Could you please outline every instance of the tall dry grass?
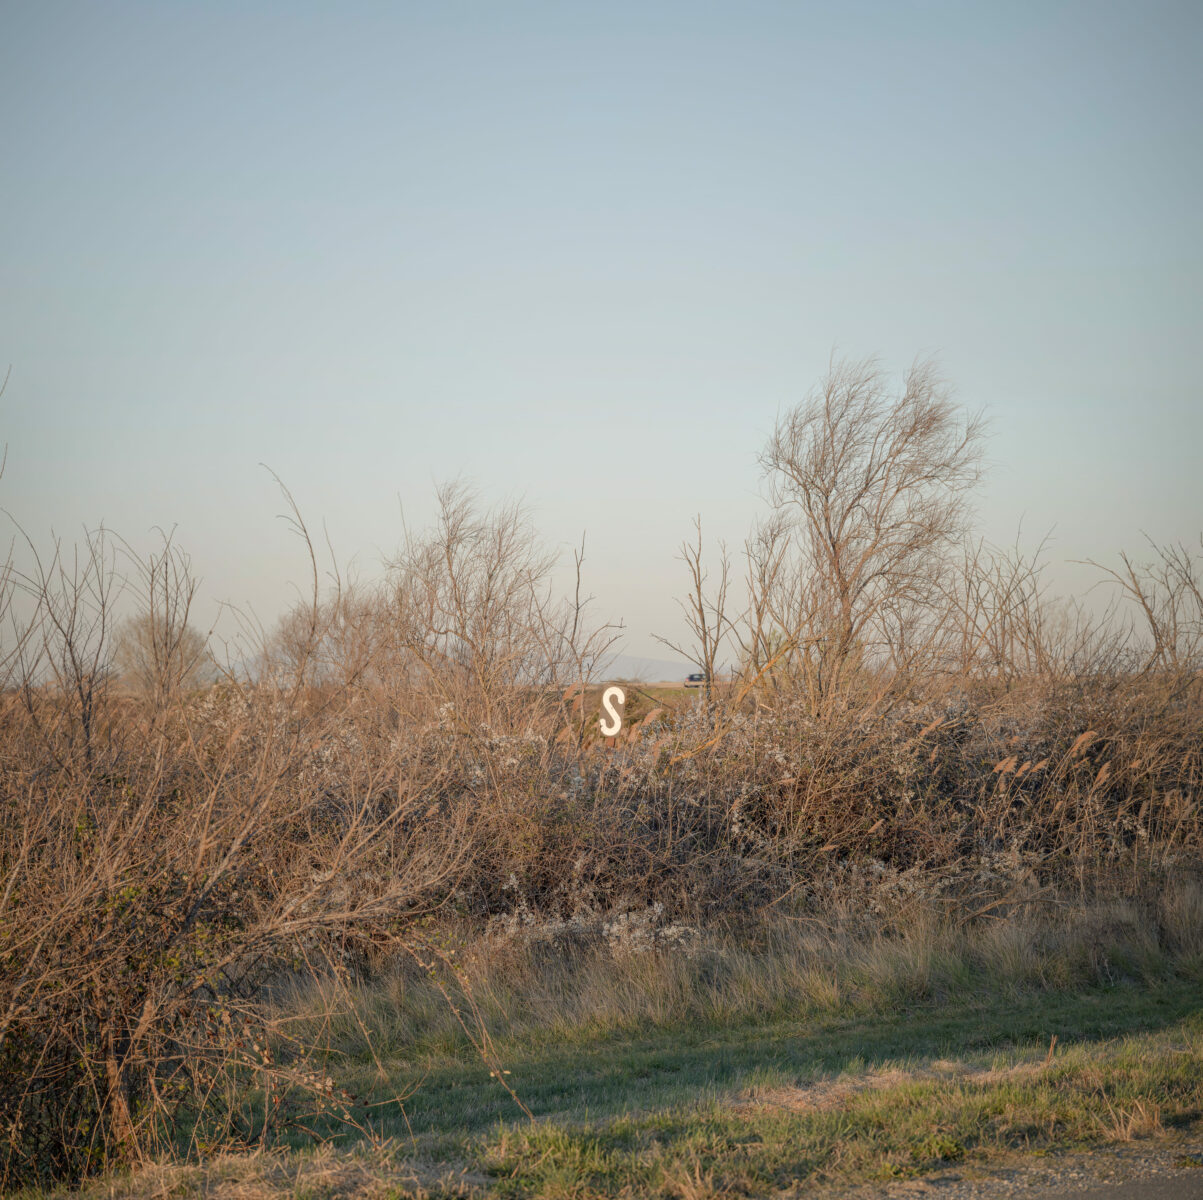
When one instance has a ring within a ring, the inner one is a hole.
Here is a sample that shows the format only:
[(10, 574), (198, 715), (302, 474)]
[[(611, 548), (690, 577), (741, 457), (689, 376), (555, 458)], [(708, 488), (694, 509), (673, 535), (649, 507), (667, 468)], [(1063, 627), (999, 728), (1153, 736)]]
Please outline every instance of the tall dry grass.
[(309, 1039), (355, 1061), (370, 1053), (386, 1060), (470, 1046), (470, 1033), (455, 1014), (471, 1013), (496, 1038), (542, 1037), (562, 1042), (608, 1034), (816, 1016), (893, 1013), (929, 1002), (995, 1002), (1023, 994), (1064, 992), (1129, 982), (1152, 983), (1174, 976), (1203, 981), (1203, 884), (1192, 880), (1171, 887), (1158, 901), (1098, 900), (1084, 904), (1066, 896), (1056, 906), (1021, 903), (967, 925), (936, 896), (897, 905), (888, 928), (849, 903), (819, 921), (772, 917), (657, 939), (649, 926), (553, 921), (442, 928), (442, 956), (398, 959), (348, 992), (331, 979), (294, 975), (273, 992), (273, 1004)]

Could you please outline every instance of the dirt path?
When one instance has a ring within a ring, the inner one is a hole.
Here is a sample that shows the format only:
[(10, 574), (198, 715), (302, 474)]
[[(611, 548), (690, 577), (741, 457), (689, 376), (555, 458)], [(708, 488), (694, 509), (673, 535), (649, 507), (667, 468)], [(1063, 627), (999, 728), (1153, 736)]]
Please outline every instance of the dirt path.
[(1003, 1200), (1014, 1197), (1026, 1200), (1203, 1200), (1203, 1139), (1171, 1135), (1092, 1151), (1021, 1157), (983, 1169), (958, 1166), (914, 1180), (838, 1193), (853, 1200), (881, 1197), (900, 1200), (911, 1197), (928, 1197), (932, 1200)]

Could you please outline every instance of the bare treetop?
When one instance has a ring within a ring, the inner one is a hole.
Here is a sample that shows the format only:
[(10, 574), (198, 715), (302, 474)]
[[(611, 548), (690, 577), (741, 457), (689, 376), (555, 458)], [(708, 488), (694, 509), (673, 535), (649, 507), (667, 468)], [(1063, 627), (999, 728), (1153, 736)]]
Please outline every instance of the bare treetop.
[(970, 492), (980, 478), (984, 421), (959, 409), (932, 361), (917, 361), (906, 374), (899, 392), (876, 359), (834, 362), (824, 380), (802, 404), (782, 416), (760, 457), (776, 507), (791, 517), (800, 555), (792, 625), (817, 654), (822, 694), (828, 699), (838, 690), (853, 652), (889, 642), (889, 614), (928, 603), (942, 562), (966, 532)]

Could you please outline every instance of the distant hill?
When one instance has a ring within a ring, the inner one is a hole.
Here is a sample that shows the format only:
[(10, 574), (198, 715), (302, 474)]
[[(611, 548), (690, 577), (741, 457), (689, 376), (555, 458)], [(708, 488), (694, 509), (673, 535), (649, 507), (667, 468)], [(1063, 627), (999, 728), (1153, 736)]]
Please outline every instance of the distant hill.
[(624, 678), (644, 682), (653, 682), (679, 680), (683, 681), (688, 674), (697, 670), (696, 666), (681, 660), (671, 660), (628, 655), (624, 654), (615, 654), (598, 674), (599, 677)]

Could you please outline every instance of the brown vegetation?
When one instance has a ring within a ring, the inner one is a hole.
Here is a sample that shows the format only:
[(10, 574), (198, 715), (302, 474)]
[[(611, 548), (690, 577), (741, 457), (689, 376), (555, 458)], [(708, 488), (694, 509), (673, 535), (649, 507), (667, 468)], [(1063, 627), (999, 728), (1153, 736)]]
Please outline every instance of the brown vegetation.
[[(321, 593), (315, 563), (311, 595), (268, 637), (246, 630), (214, 683), (201, 684), (188, 561), (171, 546), (131, 571), (103, 536), (4, 576), (0, 604), (7, 619), (0, 740), (0, 1184), (82, 1176), (116, 1162), (266, 1140), (344, 1101), (262, 1000), (265, 986), (297, 972), (345, 982), (398, 950), (429, 960), (428, 916), (557, 920), (647, 912), (663, 923), (744, 919), (763, 910), (818, 917), (860, 897), (921, 895), (965, 923), (1067, 893), (1152, 898), (1167, 878), (1197, 871), (1203, 847), (1198, 801), (1203, 757), (1203, 613), (1197, 552), (1156, 546), (1149, 567), (1126, 558), (1117, 585), (1134, 606), (1099, 621), (1045, 602), (1038, 559), (963, 547), (966, 490), (975, 477), (979, 426), (961, 420), (928, 368), (917, 368), (894, 400), (873, 364), (837, 367), (816, 398), (783, 421), (765, 454), (779, 508), (747, 544), (747, 604), (733, 612), (725, 560), (716, 596), (707, 595), (701, 540), (686, 549), (700, 661), (715, 670), (721, 643), (740, 647), (741, 668), (703, 704), (653, 710), (613, 751), (600, 748), (579, 696), (604, 659), (612, 631), (590, 627), (580, 585), (562, 602), (550, 590), (551, 561), (515, 507), (484, 514), (462, 488), (445, 489), (434, 529), (409, 538), (379, 585)], [(124, 627), (133, 694), (110, 686), (116, 596), (126, 576), (141, 584), (141, 610)]]

